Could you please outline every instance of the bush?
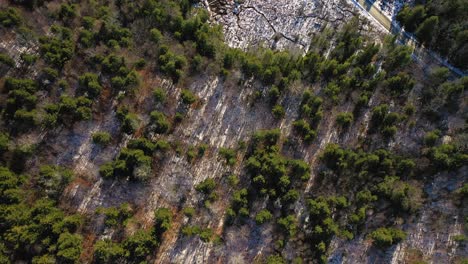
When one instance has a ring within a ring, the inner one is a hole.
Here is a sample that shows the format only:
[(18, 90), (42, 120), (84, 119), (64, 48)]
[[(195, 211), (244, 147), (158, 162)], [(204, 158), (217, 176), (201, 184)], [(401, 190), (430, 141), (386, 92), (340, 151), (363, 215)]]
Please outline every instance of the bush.
[(310, 177), (310, 168), (308, 163), (302, 160), (293, 159), (295, 160), (291, 160), (288, 162), (291, 167), (291, 177), (296, 178), (294, 179), (299, 179), (302, 181), (307, 181)]
[(462, 151), (452, 144), (441, 144), (441, 145), (431, 148), (429, 155), (434, 164), (436, 168), (444, 170), (453, 170), (458, 168), (467, 162), (468, 162), (468, 154), (466, 154)]
[(177, 82), (182, 76), (184, 72), (182, 70), (187, 63), (187, 61), (185, 57), (181, 55), (176, 55), (171, 52), (166, 50), (167, 47), (163, 46), (160, 49), (160, 54), (161, 54), (158, 59), (158, 61), (160, 65), (160, 70), (164, 73), (168, 75), (172, 78), (174, 82)]
[(149, 139), (143, 138), (136, 138), (138, 139), (134, 139), (130, 140), (127, 146), (130, 149), (138, 149), (143, 151), (145, 155), (149, 156), (153, 156), (152, 155), (154, 151), (157, 147), (157, 144), (155, 144), (151, 141)]
[(150, 30), (150, 40), (157, 44), (160, 43), (160, 42), (162, 38), (163, 37), (161, 32), (158, 29), (154, 28)]
[(287, 262), (284, 258), (279, 255), (270, 255), (272, 256), (268, 256), (266, 260), (266, 264), (286, 264)]
[(398, 177), (392, 176), (394, 177), (386, 176), (383, 182), (382, 182), (377, 185), (377, 191), (380, 195), (389, 199), (391, 203), (395, 206), (394, 210), (398, 211), (415, 212), (420, 208), (421, 204), (421, 190), (416, 186), (411, 185), (405, 182), (399, 180)]
[(208, 147), (208, 145), (207, 144), (203, 144), (203, 143), (198, 146), (197, 156), (200, 158), (204, 156), (206, 151)]
[(133, 113), (131, 113), (126, 109), (119, 109), (117, 112), (117, 116), (118, 118), (121, 122), (121, 128), (124, 133), (131, 134), (135, 132), (139, 125), (140, 120), (139, 119), (137, 115)]
[(388, 72), (391, 72), (407, 65), (408, 65), (411, 60), (411, 57), (412, 51), (411, 47), (404, 45), (396, 45), (398, 46), (392, 48), (387, 55), (383, 64), (383, 68)]
[(278, 225), (285, 231), (287, 235), (291, 237), (295, 235), (297, 231), (297, 220), (295, 216), (293, 215), (288, 215), (287, 217), (281, 218), (277, 220)]
[(182, 89), (181, 94), (181, 98), (183, 103), (187, 105), (190, 105), (196, 102), (197, 100), (197, 98), (190, 90), (186, 89)]
[(0, 156), (4, 153), (8, 151), (9, 149), (10, 142), (10, 138), (8, 134), (0, 132)]
[(165, 133), (169, 130), (170, 124), (165, 115), (162, 113), (158, 111), (154, 111), (150, 113), (151, 123), (152, 121), (151, 127), (150, 125), (152, 131), (159, 134)]
[(279, 88), (276, 86), (272, 86), (268, 93), (269, 97), (270, 100), (272, 104), (275, 104), (278, 100), (281, 94)]
[(16, 26), (20, 24), (22, 20), (22, 18), (18, 10), (19, 9), (9, 7), (3, 10), (0, 10), (0, 25), (2, 25), (4, 27), (11, 27)]
[(213, 236), (213, 232), (212, 229), (208, 228), (202, 228), (198, 226), (194, 225), (196, 226), (184, 226), (181, 231), (181, 233), (185, 236), (190, 236), (199, 235), (200, 239), (204, 242), (209, 242)]
[(1, 63), (9, 67), (14, 67), (15, 63), (15, 62), (11, 57), (6, 54), (2, 53), (0, 53), (0, 63)]
[(21, 56), (21, 60), (27, 65), (31, 65), (35, 63), (37, 61), (38, 57), (37, 55), (28, 54), (26, 53), (22, 53)]
[(231, 166), (235, 164), (236, 162), (236, 158), (237, 154), (235, 150), (227, 148), (220, 148), (219, 153), (225, 160), (227, 164)]
[(111, 137), (109, 133), (105, 132), (96, 132), (92, 134), (92, 137), (93, 143), (103, 146), (105, 146), (109, 144), (111, 140)]
[(158, 208), (154, 213), (154, 217), (155, 233), (159, 239), (160, 237), (161, 239), (161, 235), (171, 227), (172, 221), (172, 214), (170, 210), (166, 208)]
[(45, 166), (40, 167), (39, 174), (37, 179), (39, 187), (50, 197), (54, 198), (58, 198), (67, 185), (70, 183), (73, 178), (73, 173), (69, 170), (61, 167), (45, 165)]
[(401, 241), (406, 238), (406, 233), (403, 231), (399, 229), (393, 228), (380, 228), (376, 230), (369, 234), (369, 237), (374, 240), (373, 241), (374, 245), (378, 247), (383, 249), (395, 244), (399, 243)]
[(111, 241), (111, 240), (106, 239), (104, 240), (100, 240), (95, 243), (94, 248), (94, 257), (96, 262), (99, 263), (114, 263), (118, 262), (124, 257), (126, 252), (125, 251), (120, 245)]
[(372, 111), (371, 123), (371, 127), (370, 131), (373, 132), (377, 130), (381, 132), (384, 137), (390, 138), (394, 136), (397, 131), (397, 127), (395, 125), (403, 118), (397, 113), (393, 112), (389, 112), (389, 108), (387, 104), (383, 104), (375, 107)]
[(260, 225), (272, 219), (272, 215), (268, 210), (264, 209), (265, 210), (262, 210), (256, 215), (255, 220), (258, 225)]
[(353, 121), (354, 117), (352, 113), (348, 112), (338, 113), (336, 120), (337, 124), (342, 127), (348, 127)]
[(214, 180), (215, 179), (209, 178), (205, 180), (196, 185), (195, 188), (197, 191), (202, 193), (206, 195), (208, 195), (212, 193), (216, 187), (216, 184)]
[(191, 217), (195, 214), (195, 208), (191, 207), (186, 207), (182, 210), (184, 215), (190, 218)]
[(147, 257), (153, 253), (154, 247), (158, 244), (152, 233), (147, 231), (141, 230), (137, 230), (134, 234), (126, 238), (123, 242), (123, 248), (127, 251), (126, 257), (133, 262), (139, 262), (144, 261)]
[(424, 144), (427, 146), (433, 146), (435, 145), (437, 141), (440, 137), (441, 132), (439, 130), (435, 130), (433, 131), (427, 132), (424, 137)]
[(98, 97), (101, 92), (102, 88), (98, 80), (98, 76), (96, 74), (92, 73), (85, 73), (85, 74), (79, 77), (79, 83), (81, 92), (86, 96), (92, 99)]
[(94, 27), (96, 20), (95, 18), (88, 16), (83, 16), (82, 19), (82, 26), (86, 29), (88, 30), (92, 30)]
[(98, 36), (99, 40), (106, 44), (107, 46), (116, 48), (119, 45), (123, 47), (129, 47), (131, 43), (131, 31), (127, 28), (120, 27), (116, 23), (104, 22), (101, 27), (99, 31)]
[(317, 136), (317, 135), (316, 131), (311, 128), (308, 122), (304, 119), (301, 119), (293, 122), (293, 126), (296, 132), (300, 134), (306, 143), (311, 143)]
[(165, 91), (161, 88), (155, 88), (153, 91), (153, 96), (156, 103), (164, 103), (166, 99), (166, 95)]
[(61, 37), (57, 37), (41, 38), (40, 41), (41, 45), (40, 49), (46, 61), (52, 64), (57, 67), (63, 67), (65, 63), (73, 57), (74, 53), (74, 44), (71, 38), (71, 33), (70, 29), (66, 28), (59, 28), (54, 31), (61, 33)]
[(67, 232), (60, 234), (58, 239), (57, 254), (58, 259), (63, 263), (78, 263), (79, 258), (81, 254), (82, 248), (82, 236), (77, 234), (71, 234)]
[(234, 187), (238, 185), (240, 181), (238, 177), (236, 175), (232, 174), (233, 175), (228, 176), (227, 180), (228, 180), (229, 185), (232, 187)]
[(272, 110), (272, 112), (273, 116), (277, 119), (283, 118), (285, 114), (285, 112), (284, 108), (280, 105), (275, 105)]
[(399, 73), (387, 79), (384, 83), (389, 90), (390, 90), (392, 94), (399, 95), (411, 90), (415, 84), (414, 80), (411, 76), (406, 73), (402, 72)]

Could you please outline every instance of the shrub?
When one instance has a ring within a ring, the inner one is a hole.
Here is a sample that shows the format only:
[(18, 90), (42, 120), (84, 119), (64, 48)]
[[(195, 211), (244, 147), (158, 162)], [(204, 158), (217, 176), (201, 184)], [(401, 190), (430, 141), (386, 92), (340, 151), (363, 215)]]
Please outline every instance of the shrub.
[(341, 91), (340, 85), (339, 87), (338, 84), (334, 82), (330, 82), (325, 88), (324, 91), (327, 96), (334, 102), (338, 102), (338, 97)]
[(418, 210), (421, 205), (421, 190), (417, 187), (409, 184), (405, 182), (399, 180), (398, 177), (392, 176), (393, 177), (387, 176), (382, 183), (377, 184), (377, 191), (380, 195), (389, 199), (391, 203), (395, 206), (395, 210), (401, 210), (409, 212), (414, 212)]
[(85, 74), (79, 77), (79, 83), (81, 91), (85, 96), (92, 98), (94, 98), (98, 97), (101, 92), (102, 88), (98, 80), (98, 76), (96, 74), (92, 73), (85, 73)]
[(58, 239), (57, 248), (58, 249), (57, 254), (58, 259), (63, 263), (77, 263), (81, 253), (82, 249), (82, 236), (78, 234), (71, 234), (67, 232), (60, 234)]
[(170, 149), (170, 145), (167, 141), (163, 140), (158, 140), (155, 145), (155, 149), (161, 151), (165, 152), (166, 151)]
[(77, 5), (64, 3), (60, 5), (59, 16), (61, 19), (68, 18), (74, 18), (76, 15), (76, 6)]
[(468, 154), (464, 153), (453, 144), (442, 144), (438, 146), (431, 148), (429, 155), (435, 166), (440, 169), (444, 169), (453, 170), (458, 168), (467, 162), (468, 162)]
[(288, 216), (278, 219), (277, 223), (286, 233), (287, 235), (291, 236), (291, 237), (295, 235), (297, 231), (297, 220), (295, 216), (293, 215), (288, 215)]
[(206, 151), (208, 147), (208, 145), (207, 144), (203, 144), (203, 143), (198, 146), (197, 156), (200, 158), (204, 156)]
[(424, 144), (427, 146), (433, 146), (435, 145), (437, 141), (440, 137), (441, 132), (439, 130), (435, 130), (433, 131), (427, 132), (424, 137)]
[(31, 54), (23, 53), (21, 55), (21, 60), (27, 65), (31, 65), (35, 63), (37, 61), (38, 57), (39, 56)]
[(6, 54), (2, 53), (0, 53), (0, 63), (1, 63), (9, 67), (14, 67), (15, 63), (15, 62), (11, 57)]
[(291, 167), (291, 176), (294, 178), (299, 179), (302, 181), (307, 181), (310, 177), (310, 168), (308, 163), (302, 160), (301, 160), (293, 159), (295, 160), (291, 160), (288, 162)]
[(153, 253), (154, 247), (158, 244), (152, 233), (147, 231), (141, 230), (137, 230), (134, 234), (126, 238), (123, 242), (123, 248), (127, 251), (126, 257), (130, 260), (136, 262), (144, 261), (147, 257)]
[(160, 54), (161, 54), (158, 59), (158, 61), (160, 65), (160, 70), (164, 73), (170, 76), (176, 82), (181, 78), (184, 72), (182, 71), (183, 67), (187, 64), (187, 61), (185, 57), (181, 55), (176, 55), (171, 52), (166, 50), (167, 47), (163, 46), (161, 46), (160, 50)]
[(151, 130), (159, 134), (165, 133), (169, 130), (170, 124), (165, 115), (161, 112), (157, 111), (152, 111), (154, 112), (151, 112), (150, 116), (152, 124), (151, 125)]
[(161, 32), (158, 29), (154, 28), (150, 30), (150, 40), (157, 44), (160, 43), (160, 42), (162, 38), (163, 37)]
[(133, 149), (138, 149), (143, 151), (145, 155), (149, 156), (153, 156), (152, 155), (154, 151), (157, 147), (153, 142), (146, 138), (136, 138), (138, 139), (134, 139), (130, 140), (127, 146), (128, 148)]
[(384, 82), (387, 88), (390, 89), (391, 93), (396, 95), (400, 95), (407, 91), (411, 90), (413, 87), (415, 83), (414, 79), (409, 75), (407, 73), (401, 72), (389, 78)]
[(182, 89), (181, 94), (181, 98), (183, 103), (187, 105), (190, 105), (196, 102), (197, 100), (197, 98), (190, 90), (186, 89)]
[(156, 103), (164, 103), (166, 99), (166, 95), (165, 91), (161, 88), (155, 88), (153, 91), (153, 96)]
[(121, 128), (124, 133), (130, 134), (134, 133), (137, 128), (138, 128), (140, 120), (139, 119), (137, 115), (128, 111), (128, 109), (122, 108), (117, 111), (117, 117), (121, 122)]
[(413, 115), (416, 109), (414, 105), (412, 104), (407, 104), (406, 106), (405, 104), (404, 110), (405, 114), (409, 116)]
[(65, 63), (73, 57), (74, 53), (74, 44), (71, 40), (71, 33), (70, 29), (66, 28), (60, 28), (55, 31), (59, 31), (62, 37), (57, 37), (41, 38), (40, 41), (41, 45), (40, 49), (46, 61), (58, 67), (63, 67)]
[(100, 175), (104, 178), (110, 178), (114, 176), (114, 163), (112, 161), (110, 162), (105, 163), (100, 167), (99, 171)]
[(275, 104), (278, 100), (281, 94), (279, 88), (276, 86), (272, 86), (268, 93), (269, 97), (270, 100), (272, 104)]
[(272, 110), (272, 112), (273, 116), (277, 119), (283, 118), (285, 114), (285, 112), (284, 108), (280, 105), (275, 105)]
[(285, 259), (279, 255), (270, 255), (272, 256), (268, 256), (266, 260), (266, 264), (285, 264), (287, 263)]
[(412, 51), (411, 47), (404, 45), (399, 45), (397, 46), (392, 48), (385, 59), (385, 62), (383, 63), (383, 67), (386, 71), (391, 72), (407, 65), (411, 60), (411, 55)]
[(190, 218), (191, 217), (195, 214), (195, 208), (191, 207), (186, 207), (182, 210), (184, 215)]
[(69, 170), (61, 167), (45, 165), (45, 166), (40, 167), (39, 174), (37, 179), (39, 187), (50, 197), (54, 198), (58, 198), (61, 193), (65, 188), (69, 184), (73, 178), (73, 173)]
[(316, 131), (311, 128), (308, 122), (304, 119), (301, 119), (294, 122), (293, 121), (293, 126), (296, 132), (300, 134), (306, 143), (311, 143), (317, 136), (317, 135)]
[(233, 174), (227, 177), (229, 178), (227, 179), (230, 186), (234, 187), (238, 185), (240, 181), (238, 177), (235, 175)]
[(181, 231), (181, 233), (185, 236), (191, 236), (198, 235), (202, 241), (207, 242), (209, 242), (211, 239), (213, 235), (213, 231), (209, 228), (202, 228), (198, 226), (194, 225), (196, 226), (184, 226)]
[(369, 238), (373, 239), (374, 245), (378, 247), (383, 249), (395, 244), (406, 238), (406, 233), (403, 231), (399, 229), (393, 228), (380, 228), (369, 234)]
[(354, 117), (352, 113), (348, 112), (338, 113), (336, 120), (337, 124), (342, 127), (348, 127), (353, 121)]
[(84, 28), (88, 30), (92, 30), (94, 27), (96, 20), (95, 18), (88, 16), (83, 16), (82, 19), (82, 24)]
[(195, 188), (197, 191), (202, 193), (206, 195), (208, 195), (216, 188), (216, 184), (214, 180), (215, 179), (209, 178), (205, 180), (196, 185)]
[(397, 131), (397, 127), (395, 125), (403, 118), (397, 113), (393, 112), (389, 112), (389, 108), (387, 104), (383, 104), (373, 108), (372, 112), (371, 123), (371, 131), (373, 132), (377, 130), (381, 132), (384, 137), (390, 138), (394, 136)]
[(119, 45), (123, 47), (128, 47), (131, 43), (131, 31), (127, 28), (121, 27), (115, 23), (103, 22), (101, 27), (99, 31), (98, 37), (100, 41), (101, 41), (110, 47), (115, 47)]
[(172, 215), (171, 211), (167, 208), (159, 208), (154, 212), (154, 216), (155, 234), (156, 234), (158, 238), (160, 238), (162, 234), (170, 228), (172, 223)]
[(0, 10), (0, 25), (2, 25), (4, 27), (11, 27), (16, 26), (20, 24), (22, 20), (22, 18), (18, 10), (19, 9), (9, 7), (3, 10)]
[(236, 157), (237, 155), (235, 150), (227, 148), (220, 148), (219, 153), (225, 160), (227, 164), (232, 166), (233, 165), (236, 163)]
[(42, 77), (51, 82), (53, 82), (57, 79), (59, 75), (58, 71), (52, 68), (48, 67), (47, 67), (43, 69), (42, 73)]
[(258, 225), (260, 225), (272, 219), (272, 215), (268, 210), (264, 209), (265, 210), (262, 210), (256, 215), (255, 220)]
[(106, 239), (104, 240), (100, 240), (95, 243), (94, 248), (94, 257), (97, 263), (115, 263), (117, 262), (125, 256), (125, 250), (117, 243), (112, 242), (111, 240)]
[(109, 133), (105, 132), (96, 132), (92, 134), (92, 137), (93, 143), (100, 145), (105, 146), (109, 144), (111, 140), (111, 137)]
[(10, 138), (8, 134), (0, 132), (0, 155), (4, 154), (3, 153), (8, 151), (9, 149), (10, 142)]

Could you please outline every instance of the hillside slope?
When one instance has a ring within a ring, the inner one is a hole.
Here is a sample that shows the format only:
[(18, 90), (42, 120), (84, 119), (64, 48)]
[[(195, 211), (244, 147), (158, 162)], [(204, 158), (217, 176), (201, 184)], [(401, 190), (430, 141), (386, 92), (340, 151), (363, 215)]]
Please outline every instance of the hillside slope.
[(138, 1), (13, 1), (0, 3), (0, 71), (1, 105), (0, 162), (0, 263), (71, 263), (464, 263), (467, 259), (466, 237), (467, 161), (467, 77), (457, 79), (446, 69), (411, 61), (411, 48), (400, 46), (351, 5), (341, 1), (282, 1), (207, 2), (142, 0)]

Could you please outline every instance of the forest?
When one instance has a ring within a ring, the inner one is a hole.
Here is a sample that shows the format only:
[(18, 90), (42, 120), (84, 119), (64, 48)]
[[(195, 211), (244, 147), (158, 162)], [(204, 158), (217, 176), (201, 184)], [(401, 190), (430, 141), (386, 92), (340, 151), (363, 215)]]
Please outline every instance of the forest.
[[(228, 228), (247, 226), (259, 229), (269, 225), (274, 240), (266, 246), (274, 249), (255, 261), (259, 263), (328, 263), (335, 237), (347, 242), (361, 237), (382, 252), (407, 239), (406, 224), (411, 223), (429, 202), (425, 188), (441, 174), (457, 175), (465, 171), (468, 158), (466, 119), (466, 92), (468, 77), (455, 77), (448, 69), (437, 67), (416, 75), (411, 47), (397, 44), (392, 35), (379, 42), (361, 32), (358, 18), (350, 20), (335, 32), (331, 41), (320, 35), (304, 55), (261, 47), (245, 50), (230, 47), (224, 43), (222, 27), (210, 21), (210, 13), (195, 0), (117, 0), (61, 1), (13, 0), (0, 5), (0, 35), (24, 46), (0, 49), (0, 263), (153, 263), (160, 255), (164, 244), (172, 239), (196, 239), (219, 248), (226, 245)], [(110, 184), (125, 182), (142, 190), (162, 176), (164, 166), (180, 159), (194, 172), (204, 162), (221, 165), (224, 173), (219, 177), (211, 171), (203, 171), (204, 179), (192, 180), (191, 192), (175, 204), (163, 203), (148, 208), (132, 200), (121, 203), (107, 203), (91, 212), (82, 213), (73, 205), (72, 186), (90, 180), (74, 164), (65, 147), (60, 150), (58, 138), (68, 134), (80, 134), (80, 128), (96, 153), (110, 153), (95, 161), (97, 180)], [(234, 145), (217, 145), (208, 139), (190, 141), (180, 131), (191, 133), (189, 124), (195, 123), (194, 114), (211, 102), (190, 84), (213, 76), (223, 83), (233, 83), (237, 94), (252, 88), (244, 107), (253, 112), (257, 105), (266, 111), (260, 113), (274, 125), (255, 130)], [(397, 19), (424, 44), (450, 59), (456, 66), (466, 69), (467, 56), (466, 1), (433, 0), (403, 7)], [(352, 132), (367, 117), (368, 127), (353, 146), (330, 141), (319, 150), (324, 125), (330, 125), (339, 136)], [(466, 182), (448, 195), (460, 212), (466, 230), (468, 187)], [(150, 74), (173, 84), (175, 91), (146, 81)], [(91, 124), (113, 119), (116, 125), (109, 129), (88, 130)], [(414, 141), (413, 148), (393, 148), (391, 143), (406, 137)], [(461, 117), (465, 121), (461, 128), (449, 129), (446, 119)], [(318, 149), (316, 163), (299, 149)], [(292, 132), (286, 133), (282, 124), (289, 121)], [(415, 89), (419, 89), (418, 100), (411, 99)], [(298, 214), (297, 204), (304, 205)], [(369, 223), (379, 213), (379, 219)]]

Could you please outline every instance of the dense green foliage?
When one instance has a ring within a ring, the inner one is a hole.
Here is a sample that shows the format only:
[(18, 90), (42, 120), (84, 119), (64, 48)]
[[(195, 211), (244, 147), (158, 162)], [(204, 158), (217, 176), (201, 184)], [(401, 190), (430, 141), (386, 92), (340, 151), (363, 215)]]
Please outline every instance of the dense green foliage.
[(397, 19), (406, 30), (415, 34), (419, 41), (433, 49), (448, 57), (455, 65), (463, 69), (467, 70), (468, 52), (468, 46), (467, 42), (468, 32), (468, 28), (466, 24), (466, 18), (467, 12), (466, 7), (468, 4), (467, 0), (433, 0), (429, 1), (417, 1), (415, 6), (411, 6), (405, 5), (397, 15)]
[(111, 140), (112, 139), (110, 134), (106, 132), (96, 132), (92, 134), (92, 137), (93, 143), (103, 146), (105, 146), (109, 144)]
[(374, 243), (377, 247), (385, 248), (397, 243), (405, 238), (406, 236), (405, 232), (402, 231), (398, 229), (392, 228), (380, 228), (370, 233), (369, 237), (373, 239)]
[[(223, 44), (222, 28), (210, 22), (209, 13), (192, 0), (82, 1), (9, 1), (16, 6), (0, 9), (0, 31), (26, 52), (12, 55), (10, 49), (0, 55), (0, 113), (0, 262), (51, 263), (152, 263), (165, 237), (176, 238), (197, 236), (202, 242), (218, 244), (238, 230), (251, 232), (249, 238), (276, 241), (261, 248), (276, 254), (265, 258), (267, 263), (306, 262), (327, 262), (331, 240), (368, 236), (380, 250), (404, 240), (406, 234), (399, 229), (412, 220), (424, 201), (424, 191), (438, 172), (450, 171), (450, 177), (458, 173), (468, 161), (463, 124), (463, 101), (468, 78), (454, 79), (447, 68), (423, 69), (428, 79), (422, 81), (411, 63), (411, 47), (396, 44), (396, 38), (387, 38), (381, 46), (360, 31), (364, 28), (357, 18), (336, 30), (326, 27), (313, 37), (306, 54), (255, 47), (246, 52)], [(454, 62), (464, 63), (465, 27), (459, 21), (461, 0), (450, 3), (434, 0), (425, 2), (425, 7), (405, 8), (400, 15), (426, 45), (434, 46), (446, 35), (449, 43), (442, 48)], [(238, 146), (210, 137), (212, 131), (190, 125), (199, 116), (202, 125), (219, 125), (217, 113), (208, 112), (213, 98), (242, 107), (242, 111), (227, 109), (218, 136), (232, 135), (231, 118), (246, 118), (246, 125), (238, 127)], [(464, 185), (453, 195), (456, 205), (462, 207), (468, 189)], [(218, 76), (214, 94), (201, 87)], [(214, 171), (206, 171), (201, 183), (198, 165), (210, 165)], [(446, 11), (454, 12), (453, 25), (447, 25)], [(227, 224), (220, 232), (219, 223), (221, 214)], [(166, 188), (153, 197), (153, 188)], [(258, 117), (250, 111), (267, 110)], [(249, 139), (245, 133), (260, 128)], [(39, 43), (37, 50), (28, 48), (32, 43)], [(328, 142), (350, 144), (346, 148)], [(83, 215), (73, 214), (84, 207)], [(103, 206), (92, 212), (96, 203)], [(100, 165), (99, 174), (92, 169)], [(252, 125), (250, 117), (258, 118)]]

